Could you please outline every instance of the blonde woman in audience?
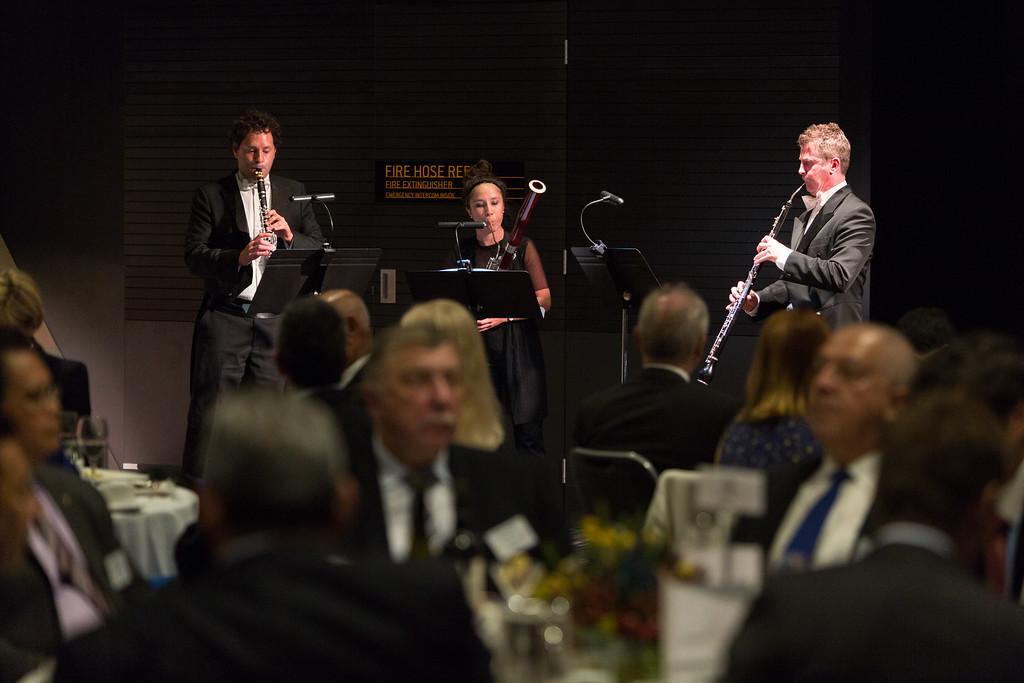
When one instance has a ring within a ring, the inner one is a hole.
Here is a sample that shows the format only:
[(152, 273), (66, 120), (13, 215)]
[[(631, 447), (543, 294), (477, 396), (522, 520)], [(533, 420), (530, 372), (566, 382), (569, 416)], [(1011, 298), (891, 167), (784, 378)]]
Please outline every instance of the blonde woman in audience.
[(503, 445), (505, 433), (502, 422), (502, 412), (493, 388), (482, 339), (475, 320), (463, 306), (452, 300), (441, 299), (414, 305), (401, 319), (400, 325), (429, 323), (438, 329), (454, 343), (463, 364), (465, 396), (462, 411), (457, 425), (454, 443), (461, 446), (494, 452)]
[(770, 317), (763, 327), (747, 379), (745, 405), (723, 435), (717, 459), (721, 465), (766, 468), (781, 464), (816, 460), (822, 458), (822, 448), (811, 432), (805, 417), (810, 385), (817, 353), (832, 332), (821, 317), (811, 310), (779, 311)]
[[(34, 336), (43, 324), (43, 305), (39, 287), (30, 275), (16, 268), (11, 268), (0, 272), (0, 325), (8, 325), (19, 329), (35, 343)], [(80, 416), (91, 414), (91, 407), (88, 372), (84, 363), (52, 355), (41, 350), (44, 360), (61, 392), (62, 410), (73, 412)]]

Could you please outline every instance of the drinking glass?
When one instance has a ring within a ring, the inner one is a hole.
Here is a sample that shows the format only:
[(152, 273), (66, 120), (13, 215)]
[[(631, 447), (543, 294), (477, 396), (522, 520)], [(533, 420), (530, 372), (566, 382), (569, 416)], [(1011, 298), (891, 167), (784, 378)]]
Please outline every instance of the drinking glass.
[(102, 465), (107, 448), (108, 440), (108, 426), (105, 418), (93, 416), (84, 416), (79, 419), (76, 433), (79, 452), (85, 459), (90, 468), (90, 475), (92, 479), (96, 479), (96, 465)]

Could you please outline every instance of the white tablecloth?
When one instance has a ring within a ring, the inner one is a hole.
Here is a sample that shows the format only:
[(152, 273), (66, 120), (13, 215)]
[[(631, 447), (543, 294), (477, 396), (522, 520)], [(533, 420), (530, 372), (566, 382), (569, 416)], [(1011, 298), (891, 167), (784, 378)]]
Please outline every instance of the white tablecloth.
[(173, 577), (178, 573), (174, 560), (174, 546), (184, 529), (198, 518), (198, 496), (189, 489), (177, 487), (168, 496), (137, 495), (138, 512), (113, 512), (112, 516), (115, 532), (122, 545), (144, 577), (154, 579)]

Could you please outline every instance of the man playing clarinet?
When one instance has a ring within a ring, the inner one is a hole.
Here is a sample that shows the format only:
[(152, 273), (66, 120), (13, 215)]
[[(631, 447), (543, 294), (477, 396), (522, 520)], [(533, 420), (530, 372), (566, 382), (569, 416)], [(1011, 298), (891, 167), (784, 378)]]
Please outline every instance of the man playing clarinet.
[[(777, 281), (757, 292), (751, 292), (743, 303), (743, 310), (756, 319), (762, 319), (781, 308), (814, 308), (835, 329), (847, 324), (864, 320), (863, 295), (874, 241), (875, 221), (871, 208), (853, 193), (846, 181), (851, 149), (848, 139), (836, 123), (812, 124), (797, 138), (800, 150), (798, 171), (809, 194), (802, 197), (807, 210), (796, 218), (789, 248), (770, 236), (765, 236), (758, 245), (754, 263), (772, 262), (782, 274)], [(744, 283), (740, 282), (730, 291), (730, 303), (741, 295)]]
[(320, 248), (323, 238), (310, 203), (291, 203), (288, 197), (307, 192), (301, 183), (278, 176), (270, 177), (282, 131), (273, 115), (251, 109), (234, 122), (228, 137), (238, 170), (220, 180), (203, 185), (194, 193), (189, 224), (186, 232), (184, 255), (190, 271), (204, 280), (204, 295), (193, 334), (191, 369), (191, 394), (182, 470), (192, 476), (202, 476), (202, 465), (196, 459), (200, 425), (205, 414), (221, 392), (236, 388), (243, 382), (279, 386), (281, 382), (272, 353), (277, 319), (248, 317), (248, 309), (262, 277), (267, 260), (277, 248)]

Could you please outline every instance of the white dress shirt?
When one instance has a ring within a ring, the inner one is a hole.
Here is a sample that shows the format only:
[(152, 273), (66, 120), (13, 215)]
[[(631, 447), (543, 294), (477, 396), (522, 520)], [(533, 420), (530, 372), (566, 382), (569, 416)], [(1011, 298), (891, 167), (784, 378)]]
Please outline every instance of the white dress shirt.
[[(378, 478), (389, 549), (392, 559), (397, 562), (405, 561), (410, 554), (413, 526), (415, 492), (407, 480), (408, 471), (387, 449), (377, 435), (373, 436), (373, 448), (378, 466)], [(427, 488), (424, 494), (424, 500), (427, 512), (426, 525), (429, 546), (432, 554), (437, 555), (455, 534), (457, 520), (454, 481), (448, 465), (448, 451), (444, 449), (433, 462), (432, 471), (437, 481)]]
[[(250, 240), (255, 238), (260, 231), (260, 203), (256, 183), (249, 181), (236, 171), (235, 177), (239, 190), (248, 228)], [(262, 257), (253, 261), (250, 265), (253, 274), (251, 284), (238, 294), (238, 298), (251, 301), (255, 293), (266, 266), (266, 258)], [(267, 197), (267, 207), (272, 206), (271, 199), (271, 183), (268, 175), (264, 180)]]
[[(813, 223), (819, 214), (822, 208), (833, 195), (848, 184), (845, 180), (824, 192), (819, 192), (816, 196), (817, 202), (803, 226), (803, 231), (799, 237), (801, 241), (807, 230)], [(780, 271), (784, 272), (786, 263), (793, 249), (785, 249), (783, 255), (776, 261), (776, 265)]]
[[(826, 519), (816, 545), (812, 562), (814, 568), (847, 563), (853, 558), (858, 538), (874, 498), (877, 486), (880, 457), (879, 452), (871, 452), (860, 457), (846, 468), (850, 477), (840, 488), (837, 498)], [(838, 467), (827, 454), (822, 464), (814, 474), (803, 482), (793, 499), (774, 538), (768, 558), (772, 567), (779, 567), (784, 554), (797, 530), (813, 506), (831, 486), (832, 475)]]

